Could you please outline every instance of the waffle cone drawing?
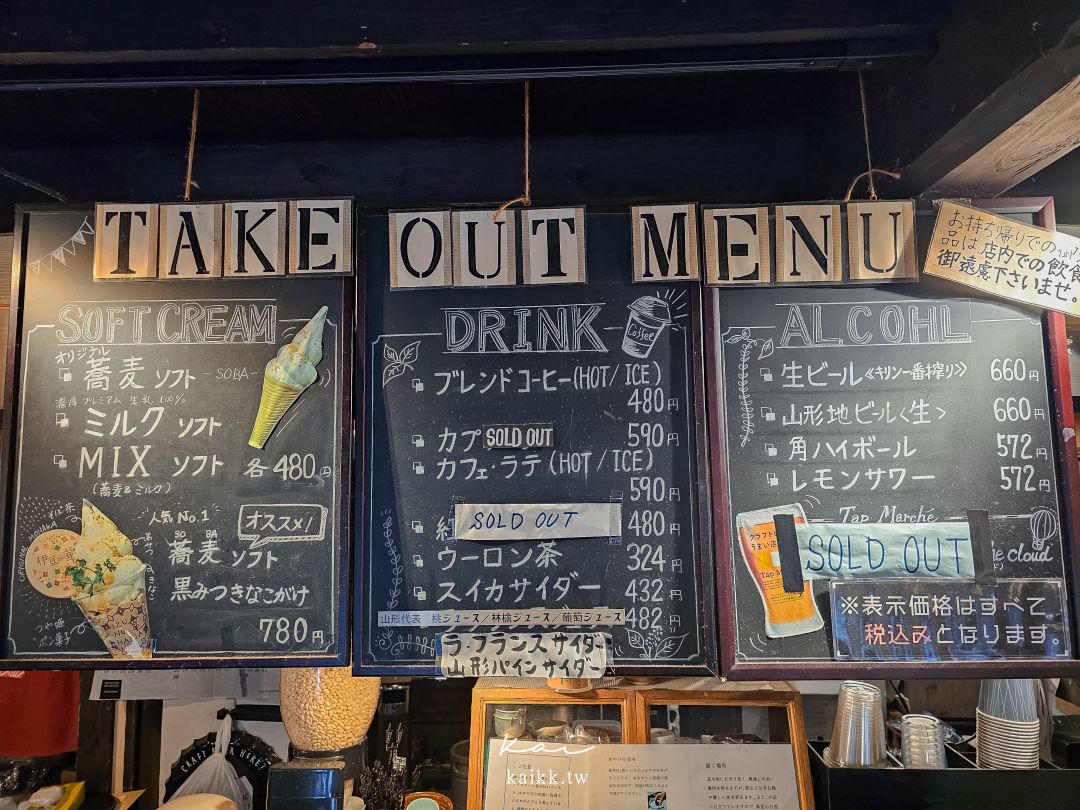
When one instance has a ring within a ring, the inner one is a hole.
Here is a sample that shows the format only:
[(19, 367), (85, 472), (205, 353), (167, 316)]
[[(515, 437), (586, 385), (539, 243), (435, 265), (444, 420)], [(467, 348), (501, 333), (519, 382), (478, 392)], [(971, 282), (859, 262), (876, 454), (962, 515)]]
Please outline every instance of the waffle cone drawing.
[(248, 442), (250, 446), (261, 449), (286, 412), (295, 402), (306, 387), (293, 387), (265, 375), (258, 413)]
[(284, 415), (304, 391), (318, 379), (317, 365), (322, 359), (322, 337), (328, 308), (322, 307), (311, 320), (300, 329), (290, 343), (281, 347), (274, 358), (267, 363), (259, 407), (248, 443), (252, 447), (262, 449)]
[(74, 543), (72, 564), (64, 571), (71, 585), (71, 598), (82, 612), (88, 624), (99, 636), (111, 656), (118, 659), (142, 659), (152, 657), (153, 650), (146, 587), (147, 566), (135, 555), (132, 542), (112, 520), (84, 498), (82, 516), (82, 531)]
[(139, 590), (134, 598), (120, 603), (112, 604), (86, 604), (87, 600), (75, 600), (90, 625), (104, 643), (112, 658), (117, 659), (152, 659), (152, 651), (146, 593), (144, 588)]

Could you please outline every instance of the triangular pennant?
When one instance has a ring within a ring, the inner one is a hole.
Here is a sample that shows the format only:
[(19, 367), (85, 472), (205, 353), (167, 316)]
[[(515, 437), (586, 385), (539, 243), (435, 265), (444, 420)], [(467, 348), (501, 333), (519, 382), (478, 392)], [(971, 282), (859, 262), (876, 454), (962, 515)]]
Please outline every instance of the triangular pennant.
[(72, 243), (76, 243), (81, 245), (85, 244), (85, 237), (83, 231), (79, 230), (72, 236), (71, 241)]
[(53, 251), (51, 255), (54, 259), (58, 261), (62, 264), (66, 264), (66, 256), (65, 258), (63, 247)]

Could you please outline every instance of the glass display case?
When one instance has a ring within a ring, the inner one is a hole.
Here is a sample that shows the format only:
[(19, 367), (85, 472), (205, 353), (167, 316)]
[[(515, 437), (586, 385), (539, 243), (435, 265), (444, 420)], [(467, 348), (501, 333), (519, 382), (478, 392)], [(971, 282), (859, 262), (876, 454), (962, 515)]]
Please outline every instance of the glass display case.
[(647, 743), (660, 744), (720, 745), (725, 744), (750, 745), (782, 745), (790, 748), (801, 808), (810, 808), (814, 806), (809, 762), (800, 694), (794, 690), (766, 689), (747, 691), (717, 690), (686, 690), (657, 688), (640, 690), (634, 693), (640, 722), (647, 724)]
[(468, 810), (483, 810), (483, 789), (489, 745), (493, 739), (554, 744), (617, 744), (642, 741), (645, 735), (632, 691), (616, 688), (604, 688), (574, 693), (555, 692), (541, 679), (481, 679), (473, 692), (468, 801)]
[[(467, 810), (485, 810), (484, 794), (491, 743), (510, 740), (526, 754), (532, 745), (639, 745), (644, 744), (770, 746), (783, 747), (783, 753), (766, 752), (782, 761), (790, 756), (800, 807), (805, 810), (814, 806), (800, 695), (785, 684), (781, 688), (735, 689), (719, 680), (682, 678), (660, 684), (610, 687), (570, 694), (552, 691), (543, 680), (480, 679), (473, 693), (468, 799)], [(756, 758), (750, 749), (741, 749), (749, 760)]]

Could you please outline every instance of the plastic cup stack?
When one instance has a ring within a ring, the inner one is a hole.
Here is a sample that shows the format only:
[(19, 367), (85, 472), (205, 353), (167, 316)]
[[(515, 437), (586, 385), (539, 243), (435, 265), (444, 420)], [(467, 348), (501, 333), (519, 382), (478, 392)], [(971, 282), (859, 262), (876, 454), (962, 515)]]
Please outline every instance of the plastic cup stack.
[(859, 681), (843, 681), (840, 688), (836, 715), (830, 745), (824, 752), (825, 763), (831, 767), (858, 768), (878, 768), (886, 766), (887, 760), (881, 690), (871, 684)]
[(901, 757), (904, 768), (921, 769), (943, 769), (948, 767), (945, 753), (943, 728), (941, 722), (934, 716), (927, 714), (913, 714), (904, 715), (901, 721)]
[(982, 680), (976, 719), (977, 767), (989, 769), (1037, 769), (1039, 765), (1040, 729), (1036, 703), (1036, 682), (1030, 679)]

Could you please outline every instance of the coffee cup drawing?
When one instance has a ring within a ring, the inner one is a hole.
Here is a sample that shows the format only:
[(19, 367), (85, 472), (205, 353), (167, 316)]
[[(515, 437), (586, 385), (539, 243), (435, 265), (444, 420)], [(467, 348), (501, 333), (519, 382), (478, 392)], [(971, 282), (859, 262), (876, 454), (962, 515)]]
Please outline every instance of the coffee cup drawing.
[(642, 296), (629, 305), (630, 315), (627, 322), (622, 345), (623, 351), (634, 358), (645, 359), (649, 357), (660, 335), (672, 320), (670, 307), (667, 302), (657, 296)]

